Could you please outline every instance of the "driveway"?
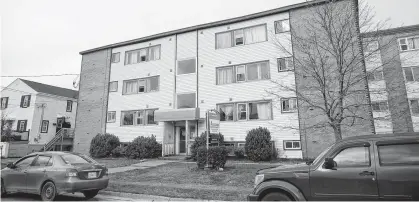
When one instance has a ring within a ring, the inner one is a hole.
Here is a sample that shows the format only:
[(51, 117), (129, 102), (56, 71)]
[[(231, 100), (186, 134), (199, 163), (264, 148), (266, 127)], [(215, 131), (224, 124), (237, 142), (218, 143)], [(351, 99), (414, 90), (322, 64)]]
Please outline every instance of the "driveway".
[[(40, 196), (31, 194), (15, 193), (11, 194), (10, 194), (5, 197), (0, 200), (2, 201), (39, 201), (41, 200)], [(107, 195), (103, 195), (99, 193), (96, 197), (95, 197), (89, 200), (90, 201), (133, 201), (136, 200), (131, 198), (123, 197), (111, 196)], [(75, 194), (71, 194), (61, 195), (59, 196), (54, 200), (59, 201), (85, 201), (84, 196), (80, 193), (76, 193)], [(137, 200), (142, 200), (140, 199), (136, 199)]]

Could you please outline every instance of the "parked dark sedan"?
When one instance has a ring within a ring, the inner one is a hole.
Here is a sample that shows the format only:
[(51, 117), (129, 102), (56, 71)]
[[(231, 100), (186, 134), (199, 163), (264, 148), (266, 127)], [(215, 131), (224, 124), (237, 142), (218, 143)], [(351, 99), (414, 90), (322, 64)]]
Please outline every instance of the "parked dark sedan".
[(99, 164), (88, 156), (82, 154), (67, 152), (39, 152), (30, 154), (13, 163), (8, 164), (7, 167), (1, 170), (1, 193), (3, 197), (8, 192), (17, 192), (32, 193), (41, 195), (42, 200), (51, 201), (59, 194), (66, 193), (82, 192), (87, 199), (92, 198), (97, 195), (99, 190), (104, 189), (108, 186), (109, 179), (107, 175), (107, 168)]
[(419, 133), (409, 133), (407, 134), (397, 134), (362, 136), (348, 138), (334, 144), (321, 153), (314, 161), (289, 167), (283, 166), (261, 170), (257, 172), (253, 193), (248, 196), (248, 200), (253, 201), (261, 200), (266, 201), (313, 200), (319, 201), (326, 200), (362, 200), (366, 201), (373, 200), (419, 200)]

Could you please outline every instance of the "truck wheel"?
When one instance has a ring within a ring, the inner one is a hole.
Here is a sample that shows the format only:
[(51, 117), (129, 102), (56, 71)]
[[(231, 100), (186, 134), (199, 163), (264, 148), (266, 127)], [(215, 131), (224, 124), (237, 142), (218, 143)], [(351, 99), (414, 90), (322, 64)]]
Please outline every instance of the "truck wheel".
[(292, 201), (287, 195), (279, 192), (271, 192), (273, 193), (269, 193), (262, 198), (261, 201)]
[(50, 181), (48, 181), (42, 186), (41, 195), (42, 201), (53, 201), (57, 195), (56, 190), (55, 184)]
[(94, 197), (98, 194), (99, 190), (91, 190), (87, 191), (83, 191), (83, 193), (86, 199), (90, 199)]

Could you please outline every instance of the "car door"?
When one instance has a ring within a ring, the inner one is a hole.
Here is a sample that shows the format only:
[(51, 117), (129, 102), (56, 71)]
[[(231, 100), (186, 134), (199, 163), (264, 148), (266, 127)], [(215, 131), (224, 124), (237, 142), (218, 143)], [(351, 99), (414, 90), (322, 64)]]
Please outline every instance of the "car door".
[(35, 160), (33, 164), (29, 167), (27, 172), (26, 183), (27, 191), (31, 193), (39, 193), (39, 190), (42, 184), (48, 177), (48, 169), (51, 168), (53, 162), (52, 161), (52, 156), (48, 155), (39, 155)]
[(356, 142), (335, 147), (326, 157), (331, 158), (335, 161), (335, 166), (331, 169), (326, 169), (324, 165), (324, 161), (314, 170), (310, 171), (310, 181), (311, 195), (313, 199), (318, 201), (325, 200), (378, 200), (378, 192), (374, 160), (374, 149), (369, 142)]
[(33, 163), (33, 161), (36, 157), (36, 155), (31, 155), (33, 156), (28, 156), (21, 159), (14, 164), (14, 168), (10, 168), (4, 176), (4, 183), (7, 190), (10, 191), (26, 192), (26, 176), (28, 167)]
[(375, 146), (377, 151), (376, 158), (380, 160), (376, 162), (379, 193), (380, 198), (384, 200), (410, 200), (419, 201), (419, 137), (410, 139), (381, 141), (376, 142)]

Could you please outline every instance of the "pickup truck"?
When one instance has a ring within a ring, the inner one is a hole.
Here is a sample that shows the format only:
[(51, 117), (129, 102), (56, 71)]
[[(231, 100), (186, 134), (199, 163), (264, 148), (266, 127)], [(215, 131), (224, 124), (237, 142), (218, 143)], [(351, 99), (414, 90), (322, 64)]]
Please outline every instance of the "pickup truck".
[(337, 142), (326, 149), (313, 161), (302, 164), (287, 166), (282, 166), (260, 170), (256, 173), (254, 190), (248, 197), (248, 201), (270, 201), (313, 200), (317, 201), (330, 200), (361, 200), (365, 201), (376, 200), (419, 200), (419, 133), (405, 133), (403, 134), (388, 134), (350, 137)]

